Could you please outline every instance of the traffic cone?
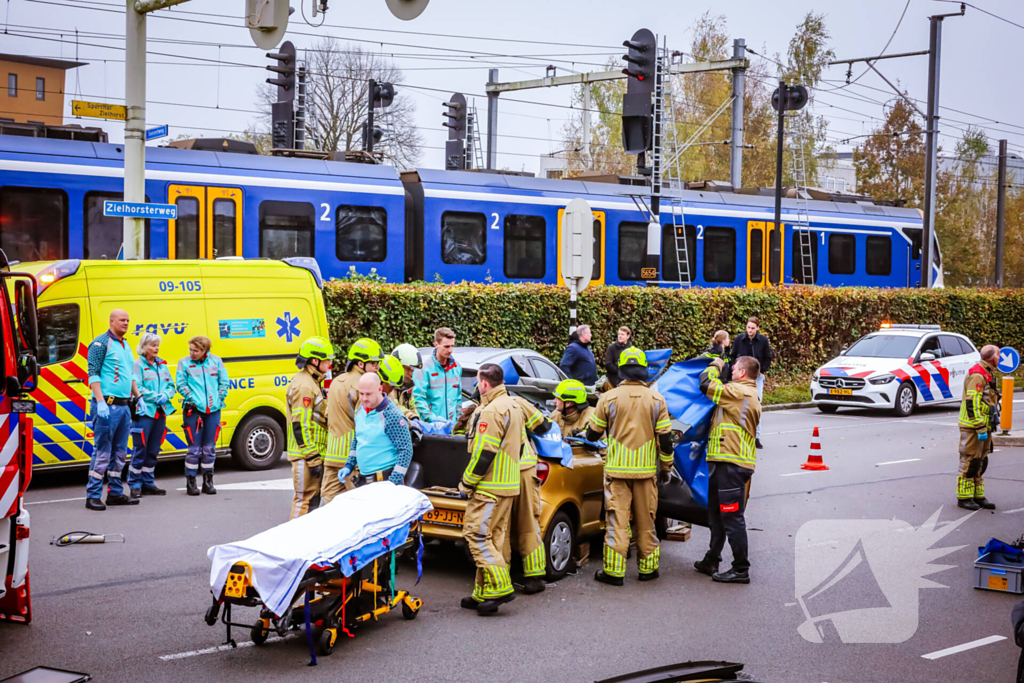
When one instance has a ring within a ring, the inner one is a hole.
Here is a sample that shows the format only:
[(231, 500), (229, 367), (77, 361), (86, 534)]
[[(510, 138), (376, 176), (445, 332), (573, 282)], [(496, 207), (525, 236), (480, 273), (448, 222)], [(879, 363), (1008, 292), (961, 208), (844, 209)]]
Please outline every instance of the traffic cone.
[(828, 466), (823, 463), (818, 427), (815, 427), (812, 436), (810, 447), (810, 453), (807, 462), (800, 466), (802, 470), (813, 470), (817, 471), (828, 470)]

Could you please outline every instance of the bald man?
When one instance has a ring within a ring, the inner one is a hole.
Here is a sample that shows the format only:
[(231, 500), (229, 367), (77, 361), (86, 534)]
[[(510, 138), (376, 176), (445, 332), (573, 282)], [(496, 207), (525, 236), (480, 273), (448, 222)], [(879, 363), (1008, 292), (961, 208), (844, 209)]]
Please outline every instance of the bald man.
[(995, 505), (985, 497), (983, 475), (987, 468), (989, 455), (993, 448), (991, 435), (997, 425), (992, 424), (992, 416), (997, 413), (1000, 398), (994, 377), (998, 360), (999, 347), (987, 345), (981, 349), (981, 360), (969, 370), (965, 383), (959, 418), (960, 437), (959, 446), (960, 464), (957, 481), (957, 498), (959, 507), (967, 510), (994, 509)]
[[(94, 449), (91, 459), (87, 488), (86, 508), (92, 510), (101, 511), (106, 509), (106, 505), (133, 505), (141, 502), (127, 495), (120, 476), (125, 464), (132, 419), (130, 398), (141, 395), (133, 378), (134, 355), (125, 338), (129, 325), (129, 314), (124, 310), (116, 309), (110, 313), (109, 329), (90, 344), (88, 352), (88, 379), (93, 398), (91, 402), (91, 417), (94, 436)], [(105, 505), (102, 500), (104, 478), (107, 482), (107, 500)]]
[(342, 483), (358, 468), (357, 486), (379, 481), (389, 481), (397, 485), (402, 484), (412, 458), (413, 449), (408, 421), (400, 407), (383, 393), (380, 378), (376, 373), (366, 373), (358, 380), (358, 390), (360, 407), (356, 408), (354, 418), (355, 430), (349, 457), (344, 467), (337, 475)]

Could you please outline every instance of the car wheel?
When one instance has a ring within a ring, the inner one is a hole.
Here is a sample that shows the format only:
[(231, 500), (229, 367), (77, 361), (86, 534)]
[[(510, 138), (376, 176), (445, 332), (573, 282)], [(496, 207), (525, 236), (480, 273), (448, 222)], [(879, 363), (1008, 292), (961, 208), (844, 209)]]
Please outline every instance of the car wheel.
[(896, 394), (895, 406), (893, 411), (896, 416), (903, 417), (910, 416), (915, 407), (915, 392), (912, 382), (906, 381), (901, 384)]
[(820, 412), (827, 414), (833, 414), (837, 412), (839, 406), (828, 404), (817, 404), (817, 407)]
[(232, 458), (240, 468), (248, 470), (266, 470), (275, 467), (281, 459), (284, 443), (284, 433), (279, 424), (271, 417), (264, 415), (251, 415), (242, 422), (235, 435), (232, 444)]
[(546, 557), (546, 575), (549, 581), (559, 580), (574, 569), (573, 553), (576, 546), (576, 535), (575, 526), (569, 516), (564, 511), (558, 511), (551, 520), (546, 531), (544, 542)]

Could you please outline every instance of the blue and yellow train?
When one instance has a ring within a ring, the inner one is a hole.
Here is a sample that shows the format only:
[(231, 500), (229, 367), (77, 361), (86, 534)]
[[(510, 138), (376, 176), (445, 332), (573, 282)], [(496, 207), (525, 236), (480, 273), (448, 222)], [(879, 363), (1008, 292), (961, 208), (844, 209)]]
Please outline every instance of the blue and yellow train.
[[(504, 174), (427, 170), (399, 174), (393, 167), (162, 147), (147, 149), (147, 202), (177, 204), (177, 220), (148, 220), (145, 255), (155, 259), (187, 259), (231, 256), (279, 258), (307, 256), (316, 258), (325, 277), (344, 277), (352, 267), (364, 275), (372, 269), (391, 282), (420, 280), (559, 283), (558, 228), (560, 213), (573, 198), (584, 197), (595, 212), (593, 284), (642, 285), (648, 235), (646, 218), (633, 196), (646, 189), (593, 181), (543, 179)], [(103, 216), (103, 200), (123, 198), (123, 145), (0, 135), (0, 246), (13, 261), (116, 258), (122, 242), (122, 220)], [(684, 191), (682, 210), (693, 286), (761, 288), (772, 282), (798, 283), (804, 281), (797, 237), (789, 221), (796, 221), (796, 200), (784, 200), (779, 273), (768, 273), (769, 244), (776, 244), (772, 197), (725, 192)], [(809, 201), (814, 285), (904, 287), (920, 284), (922, 221), (920, 211), (864, 202)], [(679, 280), (673, 216), (663, 211), (661, 281)], [(933, 250), (933, 282), (943, 283), (938, 245)]]

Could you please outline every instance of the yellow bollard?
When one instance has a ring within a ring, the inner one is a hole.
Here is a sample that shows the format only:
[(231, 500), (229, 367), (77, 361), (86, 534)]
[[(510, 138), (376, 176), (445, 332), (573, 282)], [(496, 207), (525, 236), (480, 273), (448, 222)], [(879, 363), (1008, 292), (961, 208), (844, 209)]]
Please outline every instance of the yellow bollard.
[(1000, 417), (1000, 427), (1004, 435), (1010, 431), (1012, 424), (1012, 419), (1014, 388), (1014, 378), (1005, 374), (1002, 379), (1002, 397)]

